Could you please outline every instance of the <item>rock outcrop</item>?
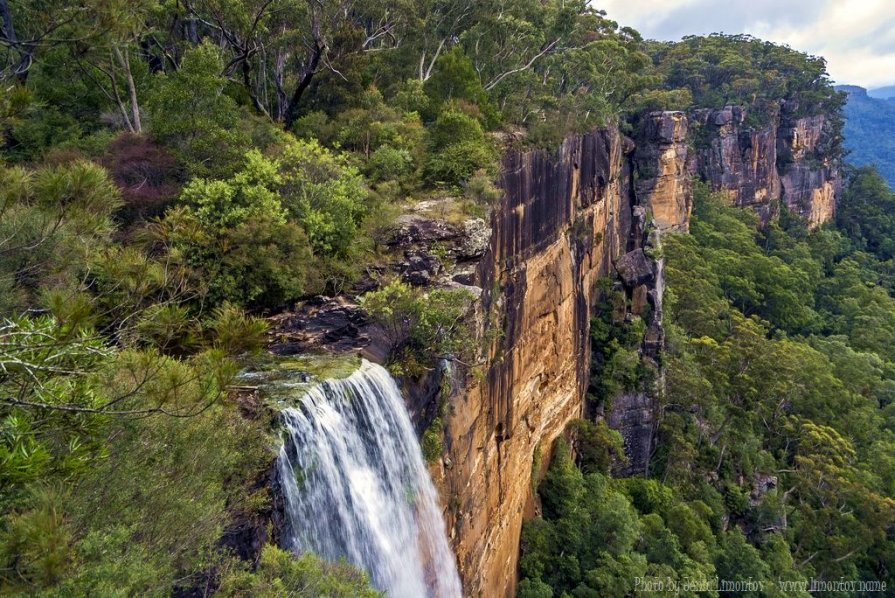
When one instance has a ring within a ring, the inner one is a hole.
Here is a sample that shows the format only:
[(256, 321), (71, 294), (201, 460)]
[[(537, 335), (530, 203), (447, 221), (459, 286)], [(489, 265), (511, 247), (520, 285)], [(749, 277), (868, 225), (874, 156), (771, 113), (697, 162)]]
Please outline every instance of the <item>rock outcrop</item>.
[(636, 143), (634, 158), (636, 168), (635, 189), (637, 197), (648, 199), (648, 205), (655, 223), (661, 230), (684, 231), (688, 229), (690, 213), (692, 208), (693, 178), (695, 171), (695, 156), (690, 152), (688, 118), (683, 112), (654, 112), (644, 116), (637, 126)]
[(830, 157), (825, 145), (828, 140), (828, 119), (823, 114), (807, 117), (789, 119), (778, 131), (778, 161), (781, 173), (782, 198), (788, 209), (805, 219), (812, 229), (834, 217), (837, 196), (841, 193), (842, 184), (838, 160)]
[(607, 415), (607, 422), (610, 427), (616, 430), (621, 434), (627, 462), (621, 470), (612, 472), (616, 475), (628, 476), (644, 472), (652, 452), (655, 432), (655, 398), (644, 392), (625, 392), (613, 399), (611, 408)]
[(764, 221), (771, 216), (772, 201), (780, 198), (780, 184), (777, 168), (777, 123), (779, 116), (777, 112), (763, 116), (768, 123), (758, 126), (746, 126), (747, 110), (741, 107), (733, 106), (718, 110), (699, 110), (692, 113), (690, 118), (696, 128), (694, 141), (698, 176), (709, 183), (713, 189), (725, 193), (734, 205), (755, 207)]
[(791, 211), (803, 217), (812, 228), (832, 218), (841, 184), (838, 157), (829, 155), (826, 147), (832, 135), (828, 120), (824, 115), (794, 116), (797, 107), (784, 104), (759, 113), (740, 106), (729, 106), (722, 109), (702, 109), (689, 112), (653, 112), (641, 118), (637, 128), (638, 147), (635, 154), (637, 196), (650, 210), (657, 226), (662, 230), (686, 230), (692, 198), (691, 182), (694, 175), (707, 182), (712, 189), (726, 195), (733, 205), (754, 207), (763, 222), (773, 217), (778, 200)]

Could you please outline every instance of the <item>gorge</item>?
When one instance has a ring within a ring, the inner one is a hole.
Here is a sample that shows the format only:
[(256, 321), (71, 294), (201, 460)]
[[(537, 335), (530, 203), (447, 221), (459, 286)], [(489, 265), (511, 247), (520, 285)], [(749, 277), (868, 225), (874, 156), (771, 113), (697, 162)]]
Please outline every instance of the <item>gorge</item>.
[[(480, 258), (474, 258), (475, 274), (463, 282), (477, 291), (476, 335), (484, 344), (485, 375), (450, 380), (444, 428), (444, 449), (433, 470), (445, 507), (445, 517), (466, 593), (472, 596), (514, 595), (521, 523), (537, 509), (531, 481), (536, 452), (547, 450), (569, 421), (583, 414), (590, 371), (590, 327), (598, 278), (618, 277), (628, 297), (627, 316), (660, 312), (661, 265), (645, 255), (659, 231), (687, 231), (693, 199), (693, 176), (700, 175), (735, 204), (750, 208), (766, 220), (783, 204), (816, 227), (833, 217), (840, 180), (837, 159), (823, 154), (825, 118), (819, 115), (786, 121), (776, 115), (763, 130), (739, 132), (746, 108), (729, 107), (715, 112), (654, 112), (644, 116), (631, 140), (615, 128), (567, 138), (557, 151), (510, 152), (504, 157), (500, 182), (502, 197), (491, 217), (487, 246)], [(606, 417), (621, 429), (633, 472), (643, 472), (654, 446), (655, 392), (620, 395)], [(462, 230), (432, 234), (441, 224), (419, 219), (401, 233), (402, 247), (415, 246), (418, 255), (428, 255), (435, 244), (459, 247), (469, 242)], [(640, 352), (657, 364), (664, 337), (660, 320), (652, 316)], [(358, 348), (373, 355), (382, 353), (366, 340)], [(424, 405), (416, 409), (418, 419), (432, 410)], [(298, 326), (315, 327), (313, 317)], [(488, 336), (488, 329), (503, 331), (500, 336)], [(452, 273), (443, 271), (439, 277), (449, 280)], [(316, 335), (333, 332), (325, 326)]]
[[(567, 139), (558, 152), (510, 153), (504, 160), (501, 181), (504, 197), (492, 217), (490, 246), (478, 267), (478, 284), (483, 288), (481, 325), (496, 327), (505, 333), (488, 348), (488, 370), (482, 383), (471, 381), (451, 397), (453, 412), (446, 424), (446, 457), (454, 466), (441, 469), (445, 493), (457, 507), (446, 513), (467, 593), (478, 596), (513, 595), (521, 522), (534, 509), (531, 473), (536, 449), (546, 450), (570, 420), (581, 415), (590, 372), (589, 329), (597, 278), (615, 275), (620, 257), (642, 253), (651, 226), (661, 230), (687, 230), (692, 202), (692, 177), (697, 171), (739, 205), (750, 206), (767, 218), (779, 200), (817, 226), (833, 217), (839, 175), (835, 156), (825, 156), (818, 143), (823, 133), (824, 115), (787, 122), (775, 120), (759, 132), (739, 133), (732, 114), (742, 121), (744, 109), (728, 108), (711, 114), (699, 113), (708, 147), (693, 151), (695, 127), (688, 128), (689, 116), (678, 112), (651, 113), (645, 118), (634, 143), (612, 128)], [(647, 448), (651, 443), (652, 400), (615, 402), (619, 419), (628, 419), (626, 447), (645, 459), (650, 450), (630, 446), (645, 425)], [(631, 309), (644, 311), (648, 295), (657, 283), (653, 265), (640, 266), (642, 271), (625, 280)], [(778, 165), (778, 151), (793, 158)], [(662, 338), (659, 330), (650, 329), (647, 336)]]

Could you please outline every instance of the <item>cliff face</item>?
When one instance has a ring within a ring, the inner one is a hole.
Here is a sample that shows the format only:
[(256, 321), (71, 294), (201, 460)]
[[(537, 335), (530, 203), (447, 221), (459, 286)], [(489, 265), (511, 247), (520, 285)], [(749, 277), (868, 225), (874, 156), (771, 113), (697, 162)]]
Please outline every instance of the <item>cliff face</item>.
[[(687, 231), (692, 203), (694, 174), (739, 205), (754, 207), (765, 220), (772, 216), (773, 201), (781, 199), (815, 226), (832, 217), (838, 185), (838, 164), (823, 160), (824, 117), (785, 119), (775, 112), (764, 127), (749, 127), (744, 109), (731, 107), (720, 110), (651, 113), (640, 120), (634, 132), (636, 143), (612, 129), (568, 138), (558, 152), (513, 152), (505, 157), (501, 181), (504, 197), (492, 215), (490, 242), (470, 282), (483, 289), (477, 317), (485, 364), (482, 376), (455, 381), (445, 431), (445, 453), (433, 468), (445, 497), (447, 523), (467, 593), (472, 596), (512, 596), (515, 592), (518, 549), (522, 520), (535, 514), (534, 486), (540, 472), (536, 454), (547, 464), (549, 447), (570, 420), (581, 415), (590, 371), (589, 323), (597, 278), (617, 275), (625, 288), (632, 316), (649, 304), (657, 318), (650, 324), (641, 349), (642, 357), (657, 368), (664, 335), (661, 325), (662, 261), (636, 267), (648, 229), (656, 230), (649, 243), (659, 244), (661, 231)], [(651, 451), (654, 433), (654, 398), (647, 392), (619, 396), (606, 419), (624, 433), (631, 473), (644, 470)], [(651, 282), (635, 273), (649, 269)]]
[[(656, 112), (641, 118), (634, 131), (635, 142), (611, 128), (568, 138), (557, 152), (511, 152), (505, 156), (500, 183), (504, 193), (488, 224), (476, 218), (456, 226), (426, 214), (406, 215), (384, 243), (401, 256), (387, 267), (414, 285), (466, 285), (481, 298), (475, 303), (481, 363), (467, 375), (449, 368), (452, 378), (442, 457), (431, 468), (444, 500), (446, 522), (468, 596), (513, 596), (522, 519), (536, 515), (535, 484), (549, 460), (549, 448), (571, 419), (581, 416), (590, 375), (590, 322), (597, 279), (612, 275), (624, 289), (627, 304), (620, 318), (651, 314), (640, 352), (642, 360), (656, 370), (657, 388), (626, 393), (613, 399), (607, 422), (622, 432), (630, 464), (622, 474), (640, 473), (647, 467), (655, 436), (655, 398), (661, 391), (660, 352), (664, 344), (662, 317), (662, 261), (653, 261), (644, 245), (660, 252), (661, 232), (688, 230), (695, 174), (740, 205), (755, 207), (764, 217), (771, 217), (773, 200), (781, 199), (816, 225), (832, 216), (838, 181), (837, 163), (824, 159), (825, 121), (822, 117), (783, 119), (777, 113), (767, 126), (749, 130), (742, 109), (730, 108), (716, 111)], [(355, 304), (345, 300), (314, 299), (278, 322), (273, 349), (286, 353), (309, 350), (360, 351), (375, 361), (384, 359), (389, 349), (376, 341), (383, 336)], [(406, 389), (419, 431), (429, 425), (438, 410), (439, 381), (437, 374)]]
[(654, 112), (643, 118), (638, 126), (636, 160), (638, 178), (637, 189), (641, 202), (649, 206), (659, 228), (667, 230), (686, 230), (691, 192), (688, 183), (695, 173), (715, 190), (726, 194), (732, 204), (753, 207), (764, 222), (773, 216), (774, 202), (779, 200), (791, 210), (806, 219), (809, 227), (815, 227), (832, 218), (835, 207), (835, 198), (841, 187), (838, 161), (826, 155), (824, 145), (829, 134), (827, 118), (823, 115), (790, 117), (785, 104), (781, 109), (762, 114), (758, 126), (744, 107), (731, 106), (718, 110), (696, 110), (686, 115), (681, 112)]
[(637, 128), (634, 160), (636, 173), (635, 188), (637, 197), (646, 199), (656, 224), (661, 230), (687, 231), (692, 204), (692, 182), (695, 169), (694, 157), (689, 146), (689, 124), (687, 116), (682, 112), (655, 112), (645, 116)]
[(589, 326), (591, 294), (598, 277), (610, 274), (612, 259), (626, 251), (632, 223), (632, 197), (627, 155), (633, 146), (616, 131), (602, 131), (568, 139), (554, 156), (544, 152), (512, 153), (505, 158), (502, 180), (505, 197), (493, 216), (491, 244), (479, 266), (479, 279), (483, 290), (481, 320), (483, 338), (488, 338), (486, 374), (455, 393), (446, 430), (443, 487), (448, 505), (448, 526), (458, 557), (461, 574), (469, 595), (490, 596), (514, 595), (519, 537), (523, 515), (531, 509), (533, 460), (539, 446), (545, 453), (569, 420), (580, 415), (589, 372)]
[(841, 191), (842, 184), (838, 161), (832, 159), (826, 154), (824, 146), (827, 137), (828, 119), (822, 115), (786, 120), (778, 132), (778, 161), (781, 167), (781, 179), (782, 198), (789, 210), (805, 218), (810, 227), (815, 227), (832, 218), (834, 214), (836, 197)]

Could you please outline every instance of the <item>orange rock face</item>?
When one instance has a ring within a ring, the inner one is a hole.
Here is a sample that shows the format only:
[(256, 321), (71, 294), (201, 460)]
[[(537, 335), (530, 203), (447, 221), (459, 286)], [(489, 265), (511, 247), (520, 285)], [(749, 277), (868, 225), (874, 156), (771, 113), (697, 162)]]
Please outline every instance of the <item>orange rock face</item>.
[(781, 156), (785, 158), (781, 168), (782, 199), (789, 210), (805, 218), (810, 228), (815, 228), (834, 217), (837, 196), (841, 193), (841, 179), (838, 162), (831, 160), (825, 151), (824, 145), (826, 129), (826, 118), (822, 115), (794, 119), (788, 127), (781, 127), (778, 137), (778, 146)]
[(624, 252), (631, 227), (631, 197), (626, 156), (631, 146), (617, 132), (601, 131), (568, 139), (556, 155), (534, 152), (506, 156), (502, 183), (506, 194), (491, 223), (494, 230), (490, 248), (479, 266), (483, 292), (481, 324), (490, 366), (483, 380), (471, 380), (452, 400), (446, 430), (447, 466), (443, 467), (442, 486), (448, 506), (448, 525), (467, 592), (473, 596), (512, 596), (515, 591), (519, 539), (524, 512), (532, 497), (532, 466), (537, 446), (546, 452), (568, 421), (580, 415), (588, 375), (591, 292), (599, 276), (609, 274), (612, 258)]
[(637, 145), (634, 162), (637, 175), (635, 186), (639, 202), (649, 208), (656, 225), (663, 230), (686, 230), (691, 206), (693, 175), (698, 176), (735, 205), (753, 207), (765, 222), (774, 216), (778, 200), (807, 221), (809, 227), (814, 228), (833, 217), (837, 195), (841, 192), (839, 163), (828, 156), (824, 147), (829, 133), (825, 115), (791, 118), (786, 110), (775, 110), (759, 119), (760, 125), (748, 124), (747, 108), (729, 106), (719, 110), (697, 110), (687, 115), (681, 112), (653, 112), (642, 118), (637, 131)]
[(656, 226), (663, 231), (687, 231), (692, 204), (693, 179), (695, 167), (688, 143), (688, 117), (682, 112), (653, 112), (644, 117), (638, 128), (634, 158), (638, 175), (635, 183), (636, 197), (646, 199)]
[[(688, 230), (695, 174), (739, 205), (754, 206), (765, 219), (771, 216), (777, 199), (804, 216), (813, 227), (832, 217), (838, 192), (838, 164), (823, 161), (824, 117), (796, 119), (783, 128), (777, 113), (767, 126), (747, 129), (742, 108), (713, 111), (651, 113), (637, 126), (636, 145), (613, 129), (568, 138), (557, 152), (512, 152), (505, 157), (502, 176), (503, 199), (492, 215), (490, 243), (476, 270), (475, 282), (482, 290), (478, 316), (478, 335), (485, 364), (480, 376), (471, 375), (452, 392), (445, 430), (445, 455), (433, 469), (446, 505), (446, 520), (467, 595), (490, 597), (515, 595), (519, 541), (523, 518), (534, 515), (533, 487), (540, 472), (532, 472), (536, 452), (542, 452), (545, 464), (551, 444), (571, 419), (580, 416), (590, 371), (589, 323), (596, 280), (611, 273), (615, 259), (639, 246), (644, 220), (667, 232)], [(645, 305), (645, 292), (634, 290), (633, 303)], [(630, 412), (636, 414), (641, 403), (633, 402)]]

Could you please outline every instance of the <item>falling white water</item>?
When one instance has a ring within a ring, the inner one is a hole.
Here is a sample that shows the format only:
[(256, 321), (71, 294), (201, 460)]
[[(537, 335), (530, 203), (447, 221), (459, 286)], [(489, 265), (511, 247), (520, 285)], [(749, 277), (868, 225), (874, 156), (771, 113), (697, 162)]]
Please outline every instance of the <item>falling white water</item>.
[(296, 407), (283, 410), (286, 438), (277, 462), (285, 500), (286, 515), (285, 546), (295, 551), (310, 550), (329, 559), (345, 558), (368, 572), (375, 586), (394, 598), (454, 598), (462, 595), (454, 557), (448, 544), (437, 496), (422, 457), (421, 451), (398, 387), (384, 367), (364, 361), (359, 369), (346, 379), (326, 381), (311, 388)]

